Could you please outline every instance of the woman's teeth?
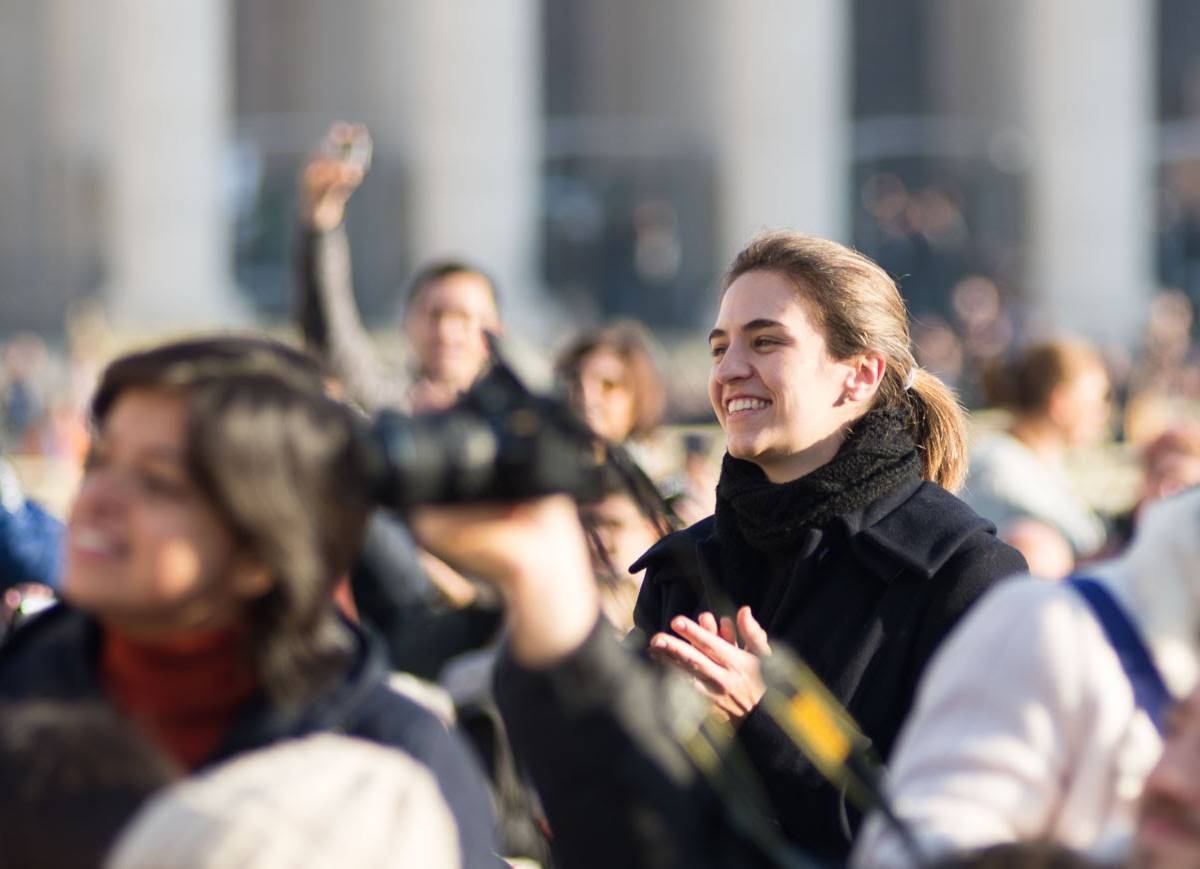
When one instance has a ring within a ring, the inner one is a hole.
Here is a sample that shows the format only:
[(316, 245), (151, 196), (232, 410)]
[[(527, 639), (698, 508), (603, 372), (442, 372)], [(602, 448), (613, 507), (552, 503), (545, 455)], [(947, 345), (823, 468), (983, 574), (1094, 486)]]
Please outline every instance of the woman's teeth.
[(735, 413), (741, 411), (758, 409), (767, 407), (770, 402), (761, 399), (751, 398), (738, 398), (727, 403), (727, 413)]

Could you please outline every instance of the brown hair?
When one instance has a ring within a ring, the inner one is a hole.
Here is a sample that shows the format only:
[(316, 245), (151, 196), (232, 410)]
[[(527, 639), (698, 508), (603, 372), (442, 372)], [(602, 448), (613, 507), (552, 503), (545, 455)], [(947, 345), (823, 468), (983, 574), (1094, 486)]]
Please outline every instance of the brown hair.
[(577, 381), (583, 360), (594, 352), (607, 349), (621, 358), (628, 372), (629, 384), (634, 396), (635, 416), (632, 435), (641, 436), (649, 433), (662, 422), (666, 401), (665, 388), (651, 349), (651, 340), (641, 325), (632, 321), (618, 321), (604, 328), (584, 333), (572, 341), (559, 355), (555, 365), (556, 374), (572, 385)]
[(498, 313), (500, 309), (500, 297), (498, 288), (492, 277), (481, 268), (465, 261), (450, 259), (433, 261), (422, 266), (409, 280), (404, 295), (405, 314), (411, 312), (418, 298), (429, 286), (451, 276), (462, 275), (472, 276), (481, 279), (487, 288)]
[(874, 407), (897, 407), (907, 412), (912, 437), (922, 457), (923, 476), (952, 491), (960, 487), (966, 471), (966, 427), (963, 411), (952, 391), (933, 374), (917, 366), (912, 353), (907, 311), (896, 284), (881, 267), (867, 257), (834, 241), (790, 231), (769, 232), (752, 240), (736, 257), (723, 283), (726, 289), (741, 275), (754, 271), (770, 271), (784, 276), (794, 283), (817, 327), (823, 333), (830, 355), (840, 361), (870, 350), (882, 354), (886, 362), (885, 374), (874, 399)]
[(223, 337), (170, 343), (117, 359), (105, 371), (92, 403), (92, 419), (99, 426), (123, 391), (140, 388), (169, 390), (185, 399), (188, 418), (186, 458), (190, 474), (231, 529), (237, 542), (272, 571), (275, 586), (251, 606), (247, 649), (262, 686), (276, 699), (285, 703), (307, 697), (330, 679), (342, 664), (349, 639), (332, 603), (331, 592), (338, 577), (348, 570), (359, 547), (369, 512), (366, 460), (358, 446), (353, 412), (324, 394), (320, 369), (312, 358), (276, 342), (259, 338)]
[(1071, 339), (1059, 339), (1029, 345), (1014, 358), (994, 365), (984, 372), (983, 382), (985, 397), (989, 404), (1006, 408), (1020, 415), (1037, 414), (1046, 409), (1055, 390), (1061, 386), (1071, 383), (1082, 374), (1095, 369), (1105, 370), (1103, 359), (1091, 345), (1081, 340)]

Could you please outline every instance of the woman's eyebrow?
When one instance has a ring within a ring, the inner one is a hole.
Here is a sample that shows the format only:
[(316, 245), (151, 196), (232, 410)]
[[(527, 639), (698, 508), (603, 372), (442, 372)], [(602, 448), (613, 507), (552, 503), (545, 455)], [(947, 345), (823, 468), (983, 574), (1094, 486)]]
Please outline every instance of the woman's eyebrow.
[[(757, 318), (746, 323), (740, 327), (740, 331), (757, 331), (770, 328), (786, 328), (784, 323), (779, 321), (767, 318)], [(714, 328), (709, 334), (708, 338), (709, 342), (717, 338), (724, 338), (728, 336), (725, 330), (718, 328)]]
[(769, 328), (784, 327), (782, 322), (767, 318), (757, 318), (748, 322), (742, 327), (743, 331), (756, 331)]

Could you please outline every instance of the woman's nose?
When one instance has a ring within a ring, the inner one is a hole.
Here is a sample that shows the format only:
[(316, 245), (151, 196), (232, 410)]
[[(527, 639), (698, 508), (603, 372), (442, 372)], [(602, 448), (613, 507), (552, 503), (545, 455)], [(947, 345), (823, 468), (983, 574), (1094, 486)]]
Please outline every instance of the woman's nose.
[(129, 484), (110, 471), (103, 470), (88, 472), (81, 483), (75, 499), (74, 507), (72, 512), (81, 515), (99, 515), (120, 510), (124, 506), (129, 489)]
[(717, 360), (714, 371), (715, 378), (720, 382), (725, 383), (734, 381), (749, 376), (751, 369), (743, 354), (732, 345)]

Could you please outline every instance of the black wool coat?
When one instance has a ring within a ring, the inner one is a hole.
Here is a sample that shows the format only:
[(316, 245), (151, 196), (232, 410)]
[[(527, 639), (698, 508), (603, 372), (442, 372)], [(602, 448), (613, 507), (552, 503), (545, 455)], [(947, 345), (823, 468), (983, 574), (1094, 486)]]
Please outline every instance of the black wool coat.
[[(994, 526), (935, 483), (910, 480), (862, 509), (840, 516), (821, 529), (807, 529), (789, 580), (769, 612), (752, 612), (774, 642), (787, 643), (820, 677), (860, 725), (885, 763), (911, 705), (920, 675), (941, 641), (966, 611), (997, 580), (1028, 569), (1020, 553), (996, 539)], [(836, 859), (846, 855), (860, 819), (759, 706), (740, 725), (738, 737), (761, 777), (782, 832), (797, 845), (815, 854)], [(635, 625), (648, 636), (669, 629), (669, 620), (680, 614), (692, 617), (714, 608), (715, 597), (731, 598), (734, 606), (753, 603), (753, 577), (739, 577), (735, 583), (722, 576), (721, 541), (713, 516), (658, 542), (630, 570), (647, 570), (635, 610)]]

